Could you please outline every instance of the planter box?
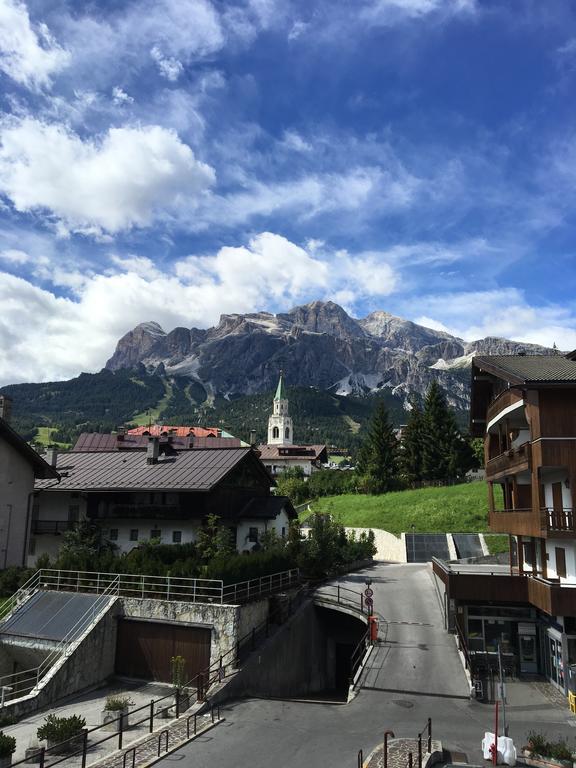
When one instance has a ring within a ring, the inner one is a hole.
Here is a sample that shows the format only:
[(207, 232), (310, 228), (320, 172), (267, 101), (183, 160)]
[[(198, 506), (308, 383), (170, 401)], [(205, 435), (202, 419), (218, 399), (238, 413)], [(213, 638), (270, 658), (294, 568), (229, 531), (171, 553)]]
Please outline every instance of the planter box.
[(523, 749), (524, 761), (527, 765), (534, 766), (534, 768), (573, 768), (576, 764), (571, 760), (560, 760), (550, 757), (537, 756), (527, 749)]
[(120, 731), (120, 725), (121, 723), (120, 718), (122, 715), (122, 729), (125, 730), (129, 727), (129, 712), (128, 707), (121, 710), (101, 710), (101, 725), (107, 730)]
[(52, 755), (63, 755), (73, 753), (83, 748), (84, 733), (82, 732), (63, 743), (53, 742), (49, 740), (46, 741), (46, 752)]

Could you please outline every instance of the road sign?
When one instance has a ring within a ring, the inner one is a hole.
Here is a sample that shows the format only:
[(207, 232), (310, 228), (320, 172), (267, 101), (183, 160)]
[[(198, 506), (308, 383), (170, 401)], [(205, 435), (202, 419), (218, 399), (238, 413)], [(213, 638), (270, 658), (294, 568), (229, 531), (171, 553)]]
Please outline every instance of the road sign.
[(366, 598), (371, 598), (373, 595), (373, 589), (372, 591), (369, 587), (364, 590), (364, 594)]
[(373, 599), (370, 597), (365, 597), (364, 602), (367, 607), (370, 608), (373, 606)]

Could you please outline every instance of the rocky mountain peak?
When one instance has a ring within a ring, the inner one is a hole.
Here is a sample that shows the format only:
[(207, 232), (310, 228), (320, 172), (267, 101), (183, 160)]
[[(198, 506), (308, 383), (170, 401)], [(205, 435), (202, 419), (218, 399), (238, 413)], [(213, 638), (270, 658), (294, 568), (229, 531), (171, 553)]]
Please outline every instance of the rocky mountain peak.
[(285, 314), (277, 315), (281, 319), (285, 319), (309, 332), (316, 333), (323, 333), (340, 338), (357, 338), (366, 336), (359, 323), (348, 315), (342, 307), (331, 301), (324, 302), (319, 300), (303, 305), (297, 306)]
[(158, 341), (164, 338), (167, 335), (160, 325), (154, 321), (148, 321), (138, 325), (132, 330), (128, 332), (119, 340), (114, 354), (106, 364), (106, 368), (113, 370), (135, 367), (142, 361)]

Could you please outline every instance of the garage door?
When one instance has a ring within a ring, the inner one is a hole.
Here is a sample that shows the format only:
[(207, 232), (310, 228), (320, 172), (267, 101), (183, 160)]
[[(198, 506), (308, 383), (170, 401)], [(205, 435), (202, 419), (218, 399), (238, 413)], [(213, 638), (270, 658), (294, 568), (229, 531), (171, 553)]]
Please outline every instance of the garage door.
[(136, 678), (166, 682), (172, 682), (171, 657), (179, 655), (186, 659), (185, 676), (189, 680), (210, 665), (210, 648), (211, 630), (202, 628), (119, 619), (115, 669), (116, 674)]

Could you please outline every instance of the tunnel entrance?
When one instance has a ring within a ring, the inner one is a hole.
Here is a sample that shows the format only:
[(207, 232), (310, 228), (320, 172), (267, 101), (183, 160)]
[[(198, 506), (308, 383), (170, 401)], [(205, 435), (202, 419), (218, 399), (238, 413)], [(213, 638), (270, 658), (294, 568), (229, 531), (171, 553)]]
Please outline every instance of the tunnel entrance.
[(325, 677), (326, 685), (323, 691), (318, 692), (328, 695), (332, 698), (347, 700), (351, 674), (351, 663), (352, 655), (366, 631), (366, 625), (359, 619), (337, 610), (316, 606), (315, 610), (319, 626), (325, 646)]

